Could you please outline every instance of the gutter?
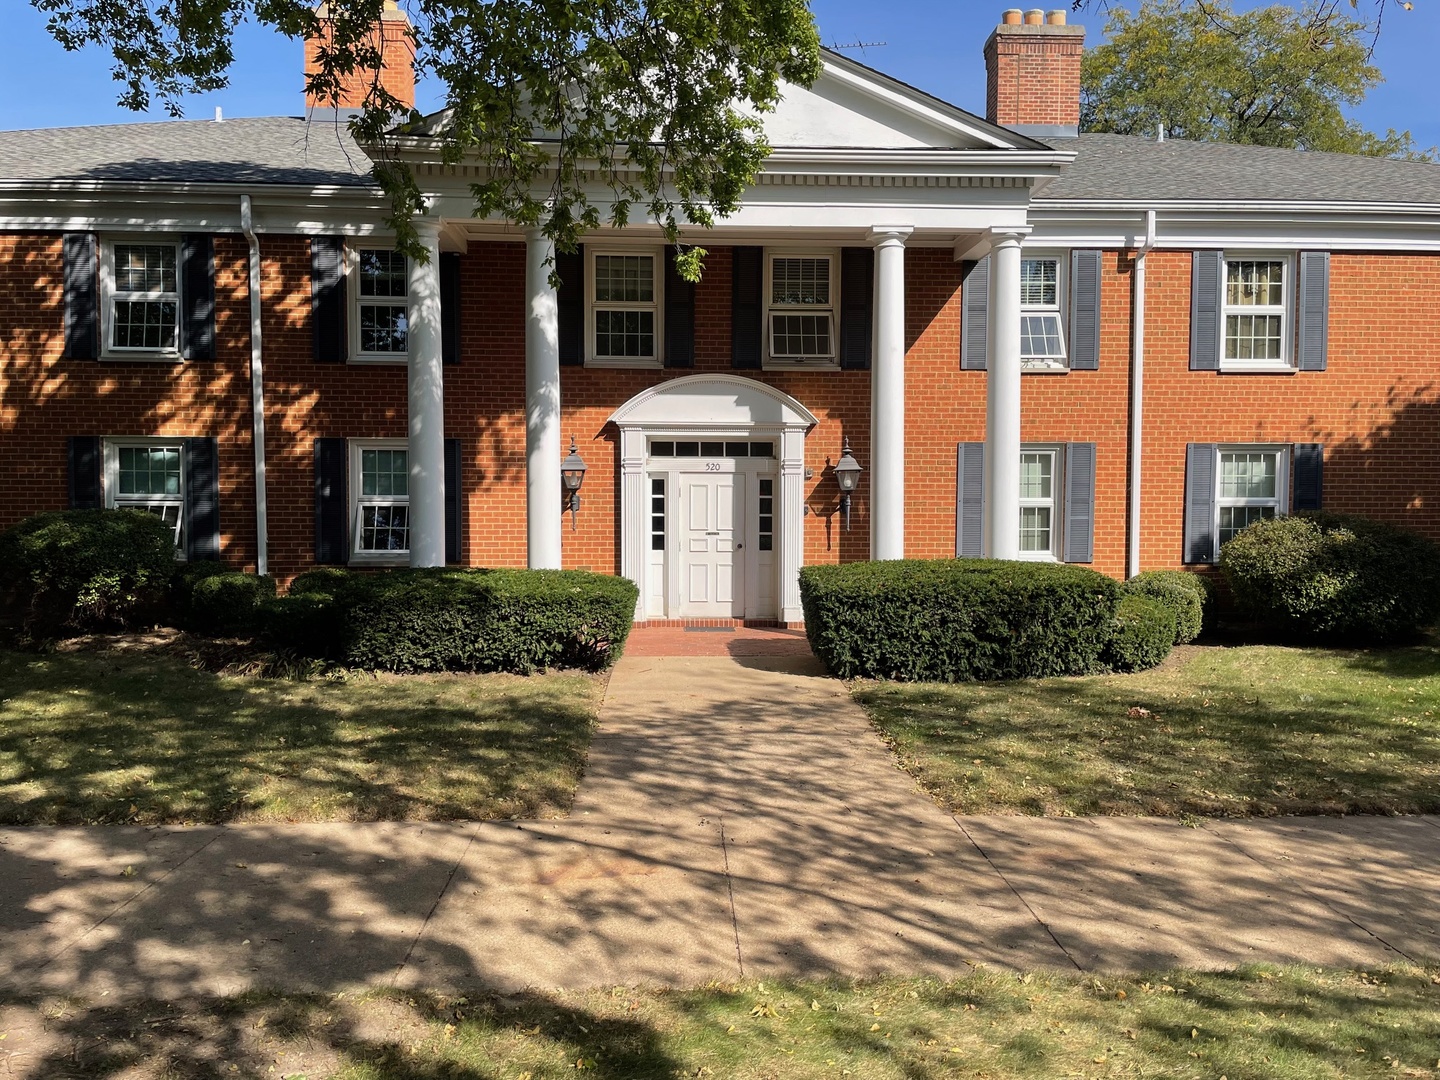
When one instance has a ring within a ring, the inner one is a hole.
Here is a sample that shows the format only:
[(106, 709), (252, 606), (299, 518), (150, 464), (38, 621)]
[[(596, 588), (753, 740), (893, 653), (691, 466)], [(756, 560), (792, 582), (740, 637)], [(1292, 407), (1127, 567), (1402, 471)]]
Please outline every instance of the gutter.
[(267, 498), (263, 366), (261, 263), (259, 239), (253, 227), (253, 211), (251, 197), (246, 194), (240, 196), (240, 214), (241, 230), (247, 239), (249, 248), (249, 271), (251, 370), (257, 552), (257, 573), (263, 576), (268, 573), (268, 502)]
[(1146, 272), (1146, 256), (1156, 245), (1157, 211), (1149, 208), (1145, 213), (1145, 236), (1136, 253), (1133, 281), (1132, 324), (1132, 376), (1130, 430), (1129, 531), (1127, 549), (1127, 579), (1141, 572), (1140, 544), (1141, 540), (1144, 360), (1144, 339)]

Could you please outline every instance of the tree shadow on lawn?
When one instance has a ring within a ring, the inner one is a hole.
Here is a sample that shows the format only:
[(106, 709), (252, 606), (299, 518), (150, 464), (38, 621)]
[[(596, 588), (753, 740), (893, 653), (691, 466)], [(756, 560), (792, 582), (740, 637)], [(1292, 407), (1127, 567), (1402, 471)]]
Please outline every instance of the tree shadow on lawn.
[(424, 676), (302, 681), (217, 676), (165, 655), (109, 651), (41, 656), (0, 652), (0, 824), (66, 824), (312, 820), (452, 819), (554, 816), (567, 810), (580, 774), (594, 718), (592, 682), (578, 675), (524, 680), (518, 677)]

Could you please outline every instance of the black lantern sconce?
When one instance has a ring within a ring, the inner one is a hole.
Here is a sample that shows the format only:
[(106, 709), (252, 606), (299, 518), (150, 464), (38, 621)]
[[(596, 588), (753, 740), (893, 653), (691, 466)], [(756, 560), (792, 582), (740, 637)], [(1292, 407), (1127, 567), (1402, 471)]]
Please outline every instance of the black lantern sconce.
[(562, 465), (562, 481), (565, 497), (565, 506), (572, 514), (572, 531), (576, 530), (576, 516), (581, 503), (579, 493), (588, 467), (578, 455), (575, 441), (572, 435), (569, 453)]
[(850, 511), (851, 497), (858, 485), (862, 468), (853, 456), (846, 436), (841, 457), (834, 467), (835, 479), (841, 493), (840, 505), (843, 514), (846, 532), (850, 527)]

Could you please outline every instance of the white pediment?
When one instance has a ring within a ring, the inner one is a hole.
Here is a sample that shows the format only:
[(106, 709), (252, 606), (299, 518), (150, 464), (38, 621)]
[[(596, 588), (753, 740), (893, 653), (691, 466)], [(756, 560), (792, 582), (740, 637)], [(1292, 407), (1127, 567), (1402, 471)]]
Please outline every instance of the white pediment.
[(609, 419), (622, 428), (741, 429), (751, 427), (776, 428), (810, 428), (817, 423), (817, 417), (792, 397), (768, 385), (744, 377), (722, 374), (683, 376), (644, 390), (620, 407)]

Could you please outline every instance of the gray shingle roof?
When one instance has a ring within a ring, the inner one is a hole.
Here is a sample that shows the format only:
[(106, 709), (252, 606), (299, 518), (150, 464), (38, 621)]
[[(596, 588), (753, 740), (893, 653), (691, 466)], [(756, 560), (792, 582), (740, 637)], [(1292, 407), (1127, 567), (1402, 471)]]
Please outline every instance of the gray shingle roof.
[(1440, 206), (1440, 165), (1337, 154), (1252, 146), (1167, 140), (1163, 143), (1139, 136), (1087, 133), (1074, 140), (1048, 140), (1056, 149), (1076, 149), (1076, 161), (1038, 195), (1037, 202), (1057, 199), (1266, 201), (1387, 203)]
[(0, 132), (0, 180), (88, 180), (368, 186), (370, 161), (333, 119), (308, 122), (296, 117), (267, 117), (212, 121), (177, 121)]

